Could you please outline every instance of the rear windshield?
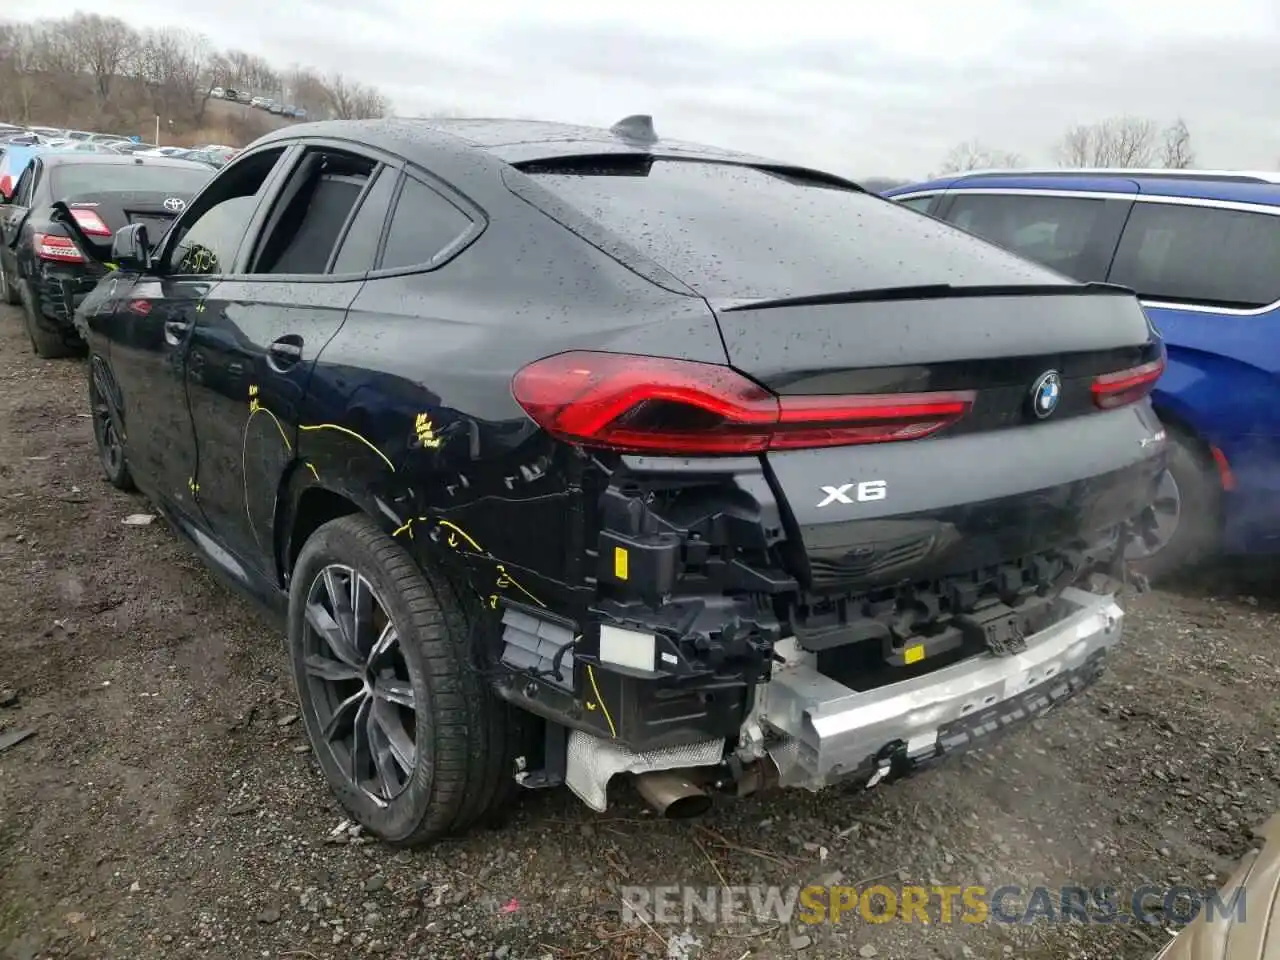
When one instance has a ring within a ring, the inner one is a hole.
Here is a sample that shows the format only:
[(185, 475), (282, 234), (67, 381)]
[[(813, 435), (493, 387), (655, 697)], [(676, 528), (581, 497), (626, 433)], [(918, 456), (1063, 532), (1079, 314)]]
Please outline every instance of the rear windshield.
[(749, 167), (682, 160), (657, 160), (650, 164), (604, 160), (600, 166), (529, 173), (535, 180), (614, 233), (702, 295), (730, 297), (780, 297), (938, 283), (962, 286), (1067, 283), (1061, 276), (934, 219), (877, 196)]
[(50, 189), (56, 199), (87, 193), (129, 191), (150, 191), (189, 196), (197, 192), (212, 175), (213, 171), (205, 169), (130, 163), (116, 164), (87, 163), (83, 164), (60, 164), (51, 170)]

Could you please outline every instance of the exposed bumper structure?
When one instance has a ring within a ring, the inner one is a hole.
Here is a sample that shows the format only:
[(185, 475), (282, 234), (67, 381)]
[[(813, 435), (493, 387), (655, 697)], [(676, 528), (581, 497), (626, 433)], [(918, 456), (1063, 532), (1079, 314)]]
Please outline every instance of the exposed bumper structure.
[[(743, 728), (736, 757), (748, 762), (768, 756), (778, 770), (778, 785), (816, 790), (842, 780), (861, 781), (868, 787), (983, 740), (993, 734), (1039, 715), (1086, 686), (1099, 675), (1105, 653), (1120, 641), (1124, 614), (1113, 598), (1070, 587), (1060, 595), (1066, 611), (1054, 624), (1027, 638), (1025, 650), (1008, 656), (978, 655), (908, 680), (865, 691), (856, 691), (817, 671), (813, 655), (799, 649), (791, 638), (780, 642), (774, 651), (785, 660), (774, 668), (772, 679), (757, 690), (757, 702)], [(725, 758), (725, 742), (715, 740), (643, 754), (575, 729), (569, 739), (565, 781), (575, 793), (597, 811), (606, 809), (606, 787), (612, 775), (717, 765)]]
[(838, 780), (865, 775), (868, 787), (889, 775), (934, 759), (1046, 710), (1090, 682), (1100, 671), (1100, 659), (1121, 638), (1123, 613), (1113, 598), (1072, 588), (1064, 591), (1061, 600), (1071, 608), (1066, 616), (1028, 639), (1025, 651), (1011, 656), (978, 656), (912, 679), (864, 692), (855, 691), (817, 672), (811, 657), (786, 640), (778, 651), (788, 661), (776, 669), (753, 713), (765, 734), (765, 748), (779, 769), (779, 784), (816, 790)]

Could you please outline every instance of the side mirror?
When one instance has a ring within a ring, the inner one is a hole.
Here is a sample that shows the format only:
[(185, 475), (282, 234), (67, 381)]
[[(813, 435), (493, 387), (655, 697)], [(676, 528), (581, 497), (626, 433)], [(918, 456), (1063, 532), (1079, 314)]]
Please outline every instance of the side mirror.
[(121, 270), (135, 272), (145, 272), (152, 268), (151, 251), (145, 224), (131, 224), (120, 229), (114, 234), (112, 242), (111, 259)]

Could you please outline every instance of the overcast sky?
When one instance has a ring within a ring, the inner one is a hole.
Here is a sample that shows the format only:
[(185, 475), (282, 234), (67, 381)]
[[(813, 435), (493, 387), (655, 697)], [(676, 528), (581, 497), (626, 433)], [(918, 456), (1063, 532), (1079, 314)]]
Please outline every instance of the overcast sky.
[[(219, 0), (210, 5), (155, 0), (98, 0), (86, 10), (119, 16), (135, 25), (175, 25), (202, 31), (213, 43), (257, 52), (283, 67), (295, 62), (343, 72), (383, 89), (406, 116), (445, 109), (481, 116), (522, 116), (606, 125), (628, 113), (651, 112), (659, 134), (767, 154), (855, 175), (923, 176), (933, 171), (953, 143), (972, 138), (1036, 161), (1051, 161), (1053, 144), (1067, 126), (1127, 113), (1167, 122), (1180, 114), (1188, 121), (1199, 166), (1275, 169), (1280, 155), (1280, 4), (1275, 0), (1111, 0), (917, 0), (886, 5), (816, 0), (647, 0), (640, 2), (353, 0)], [(20, 16), (34, 16), (44, 5), (31, 3)]]

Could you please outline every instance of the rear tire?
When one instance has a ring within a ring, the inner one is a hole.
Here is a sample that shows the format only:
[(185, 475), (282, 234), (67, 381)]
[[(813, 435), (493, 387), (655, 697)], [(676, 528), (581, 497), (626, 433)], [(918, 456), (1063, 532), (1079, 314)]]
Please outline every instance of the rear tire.
[[(301, 712), (315, 755), (333, 791), (352, 818), (389, 843), (413, 847), (464, 830), (502, 809), (515, 791), (515, 758), (524, 751), (526, 717), (496, 696), (475, 667), (470, 611), (443, 577), (423, 572), (401, 545), (382, 532), (370, 518), (357, 514), (330, 521), (316, 530), (303, 546), (294, 570), (289, 600), (288, 643)], [(339, 608), (352, 606), (352, 583), (360, 583), (362, 617), (346, 616)]]
[[(20, 285), (20, 298), (23, 304), (24, 320), (34, 354), (43, 359), (56, 359), (74, 356), (80, 352), (79, 337), (71, 333), (62, 333), (50, 331), (44, 328), (39, 313), (39, 306), (30, 285), (23, 281)], [(70, 337), (75, 337), (75, 342), (70, 341)]]
[(7, 305), (16, 305), (20, 303), (19, 295), (15, 286), (10, 283), (6, 272), (1, 262), (0, 264), (0, 303)]
[(1147, 534), (1143, 546), (1131, 545), (1128, 555), (1132, 567), (1153, 582), (1167, 581), (1217, 556), (1221, 534), (1221, 481), (1215, 464), (1195, 439), (1177, 430), (1166, 427), (1168, 438), (1168, 475), (1153, 506), (1155, 525), (1150, 515), (1144, 518)]

